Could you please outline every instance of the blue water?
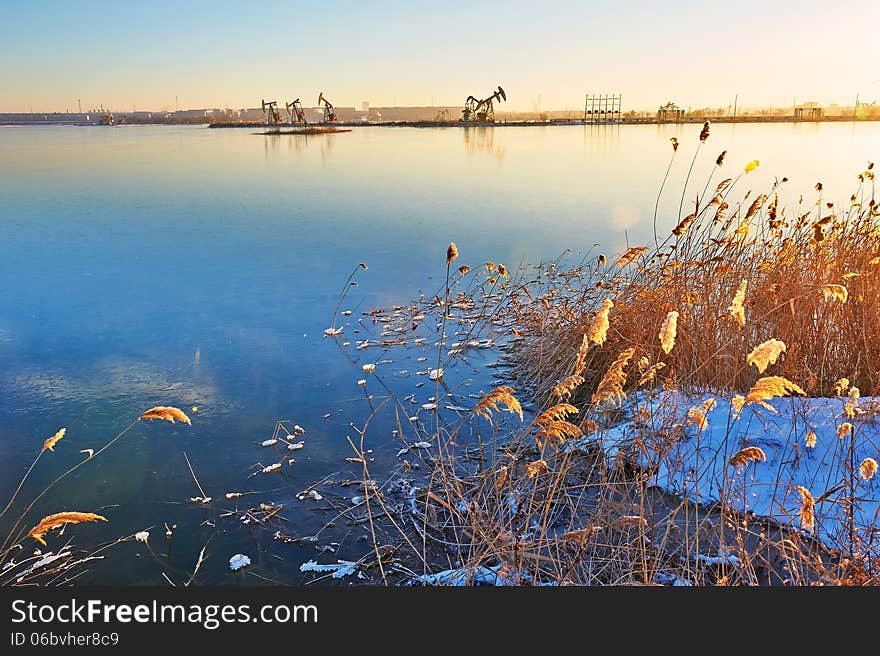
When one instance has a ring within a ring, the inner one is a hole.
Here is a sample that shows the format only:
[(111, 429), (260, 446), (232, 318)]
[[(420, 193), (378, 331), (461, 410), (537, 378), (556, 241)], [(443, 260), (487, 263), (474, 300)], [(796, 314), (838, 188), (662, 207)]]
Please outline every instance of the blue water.
[[(218, 511), (188, 503), (198, 492), (182, 457), (187, 452), (203, 488), (216, 499), (228, 491), (271, 490), (250, 501), (283, 500), (291, 534), (311, 535), (329, 519), (292, 494), (331, 473), (360, 475), (344, 458), (352, 454), (345, 437), (370, 413), (359, 380), (361, 364), (376, 358), (322, 337), (346, 278), (360, 261), (368, 264), (342, 306), (352, 311), (345, 338), (355, 341), (359, 313), (432, 294), (441, 286), (447, 243), (457, 241), (462, 263), (503, 262), (510, 266), (555, 257), (568, 247), (581, 252), (599, 242), (607, 254), (649, 240), (656, 193), (671, 152), (670, 135), (683, 141), (661, 205), (660, 229), (672, 226), (699, 126), (562, 127), (450, 129), (358, 128), (349, 133), (296, 137), (260, 136), (247, 129), (123, 126), (108, 128), (0, 128), (0, 476), (3, 504), (46, 437), (65, 425), (68, 435), (43, 458), (20, 496), (25, 502), (46, 483), (153, 405), (172, 404), (191, 412), (193, 427), (139, 423), (116, 447), (83, 467), (40, 502), (28, 521), (57, 510), (103, 511), (110, 523), (69, 529), (81, 548), (150, 527), (153, 555), (139, 543), (119, 544), (79, 580), (90, 583), (163, 583), (161, 572), (183, 579), (206, 541), (208, 559), (200, 571), (200, 583), (259, 583), (261, 579), (227, 570), (228, 558), (239, 550), (255, 560), (250, 570), (274, 581), (300, 582), (299, 563), (319, 556), (312, 546), (276, 545), (259, 529), (218, 519)], [(716, 126), (698, 158), (687, 199), (698, 192), (720, 149), (729, 149), (726, 166), (734, 177), (751, 158), (762, 165), (742, 182), (759, 188), (778, 176), (792, 179), (782, 202), (792, 204), (822, 179), (826, 198), (845, 203), (866, 163), (880, 155), (880, 126), (873, 124)], [(297, 464), (276, 478), (247, 477), (264, 454), (258, 445), (282, 418), (305, 426), (307, 448), (295, 453)], [(342, 544), (339, 557), (360, 557), (362, 528), (341, 525), (326, 534)], [(388, 421), (369, 437), (379, 467), (396, 464)], [(415, 377), (400, 374), (389, 383), (400, 393), (413, 386)], [(161, 523), (178, 524), (169, 548)]]

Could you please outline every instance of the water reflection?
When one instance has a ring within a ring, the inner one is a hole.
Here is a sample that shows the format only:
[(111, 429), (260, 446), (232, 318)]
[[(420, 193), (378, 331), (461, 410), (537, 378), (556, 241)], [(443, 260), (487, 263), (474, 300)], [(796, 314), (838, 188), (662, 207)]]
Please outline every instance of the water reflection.
[[(266, 490), (266, 501), (280, 501), (329, 473), (345, 468), (351, 451), (345, 439), (369, 414), (369, 402), (358, 382), (364, 357), (382, 360), (381, 349), (358, 351), (354, 345), (368, 330), (353, 320), (374, 307), (389, 307), (439, 288), (447, 243), (457, 242), (462, 263), (537, 261), (573, 248), (577, 258), (595, 242), (610, 259), (627, 245), (648, 244), (657, 192), (671, 155), (670, 136), (682, 142), (660, 204), (659, 229), (674, 227), (683, 183), (698, 140), (699, 125), (656, 126), (484, 127), (461, 129), (359, 128), (335, 135), (259, 136), (250, 130), (214, 130), (186, 127), (55, 128), (0, 129), (0, 480), (13, 480), (44, 438), (66, 424), (71, 432), (59, 446), (57, 463), (125, 425), (140, 410), (158, 403), (200, 408), (191, 428), (143, 426), (109, 460), (93, 463), (98, 484), (65, 486), (63, 501), (87, 510), (108, 503), (122, 504), (104, 537), (177, 522), (174, 555), (189, 569), (212, 532), (208, 510), (187, 505), (194, 483), (179, 452), (186, 450), (204, 486), (216, 495), (241, 487)], [(728, 149), (723, 177), (737, 177), (752, 158), (762, 165), (740, 181), (735, 196), (764, 191), (775, 178), (790, 177), (779, 203), (794, 208), (801, 192), (812, 202), (816, 180), (824, 182), (823, 198), (845, 205), (868, 161), (880, 157), (880, 124), (717, 125), (698, 155), (689, 189), (701, 190), (720, 150)], [(282, 417), (306, 427), (307, 449), (276, 479), (249, 478), (255, 463), (267, 457), (259, 445)], [(322, 339), (346, 276), (361, 260), (370, 264), (344, 302), (353, 319), (342, 340)], [(295, 581), (298, 563), (315, 556), (314, 548), (285, 547), (284, 561), (250, 551), (262, 573)], [(394, 356), (385, 381), (401, 395), (414, 391), (421, 365)], [(322, 516), (291, 498), (291, 524), (302, 536), (321, 529)], [(397, 465), (391, 427), (380, 425), (370, 444), (380, 465)], [(161, 584), (154, 562), (138, 561), (135, 551), (125, 553), (128, 579)], [(246, 554), (255, 538), (244, 529), (223, 536), (224, 545)], [(203, 567), (210, 581), (226, 582), (229, 553)]]
[(620, 147), (620, 132), (621, 126), (617, 124), (588, 124), (583, 127), (583, 140), (585, 153), (596, 154), (617, 153)]
[[(103, 398), (140, 400), (140, 405), (148, 404), (165, 398), (179, 399), (178, 403), (187, 407), (194, 405), (209, 408), (230, 408), (230, 401), (221, 397), (215, 384), (203, 373), (197, 378), (180, 369), (174, 370), (160, 367), (154, 362), (122, 357), (105, 357), (74, 371), (59, 367), (43, 368), (32, 367), (8, 373), (2, 384), (4, 388), (16, 390), (16, 397), (31, 407), (44, 407), (46, 403), (92, 404)], [(129, 414), (136, 414), (141, 406), (133, 405), (129, 410)], [(200, 361), (197, 350), (196, 365)]]
[[(472, 157), (477, 153), (482, 153), (487, 154), (494, 158), (499, 165), (504, 161), (506, 151), (504, 144), (495, 144), (496, 136), (496, 128), (492, 126), (476, 126), (460, 128), (462, 130), (466, 153)], [(498, 128), (499, 131), (505, 128)]]

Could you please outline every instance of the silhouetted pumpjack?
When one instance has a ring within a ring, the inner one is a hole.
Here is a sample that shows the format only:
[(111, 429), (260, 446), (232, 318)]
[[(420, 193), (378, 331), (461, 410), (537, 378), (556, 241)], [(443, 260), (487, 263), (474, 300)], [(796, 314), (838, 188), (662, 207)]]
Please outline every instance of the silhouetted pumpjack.
[(306, 125), (307, 121), (305, 117), (303, 106), (299, 98), (289, 103), (285, 103), (286, 110), (290, 118), (289, 120), (292, 125), (297, 124)]
[(267, 125), (278, 124), (282, 122), (280, 114), (277, 108), (277, 101), (270, 101), (262, 100), (261, 103), (262, 112), (267, 115)]
[(323, 92), (320, 92), (318, 101), (319, 105), (323, 104), (323, 123), (333, 123), (337, 121), (337, 116), (333, 105), (324, 97)]
[(494, 101), (506, 101), (506, 93), (502, 87), (498, 86), (497, 90), (491, 95), (483, 100), (479, 100), (472, 95), (467, 97), (465, 107), (462, 112), (462, 121), (479, 122), (495, 122)]

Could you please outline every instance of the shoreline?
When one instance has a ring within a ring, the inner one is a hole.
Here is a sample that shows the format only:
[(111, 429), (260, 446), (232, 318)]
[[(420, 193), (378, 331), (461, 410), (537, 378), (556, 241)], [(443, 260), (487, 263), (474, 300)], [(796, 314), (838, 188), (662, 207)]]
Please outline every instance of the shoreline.
[[(528, 120), (485, 122), (441, 121), (399, 121), (377, 122), (342, 121), (332, 124), (315, 123), (309, 125), (320, 126), (333, 125), (343, 127), (409, 127), (432, 128), (513, 127), (584, 126), (611, 127), (626, 125), (700, 125), (709, 120), (714, 123), (736, 124), (741, 123), (844, 123), (879, 122), (880, 117), (854, 119), (850, 117), (827, 117), (816, 120), (797, 119), (788, 115), (788, 117), (754, 117), (736, 118), (722, 117), (709, 119), (703, 118), (691, 118), (675, 122), (661, 122), (654, 119), (640, 119), (600, 122), (578, 119), (556, 119), (544, 121)], [(208, 128), (296, 127), (283, 124), (272, 126), (259, 122), (242, 122), (238, 123), (207, 123)]]
[[(332, 124), (318, 123), (308, 124), (307, 129), (335, 127), (405, 127), (430, 128), (543, 127), (572, 126), (597, 127), (618, 127), (622, 125), (699, 125), (707, 121), (718, 124), (773, 124), (870, 123), (880, 122), (880, 116), (874, 117), (855, 118), (851, 116), (825, 117), (818, 119), (801, 119), (790, 116), (777, 117), (742, 117), (688, 118), (681, 121), (659, 121), (655, 118), (626, 119), (602, 122), (579, 119), (519, 120), (488, 122), (440, 121), (389, 121), (381, 122), (341, 121)], [(147, 126), (202, 126), (214, 129), (254, 128), (275, 129), (285, 128), (302, 129), (302, 127), (285, 123), (272, 125), (253, 121), (230, 123), (218, 123), (183, 121), (175, 122), (163, 121), (151, 122), (133, 121), (116, 123), (112, 125), (61, 121), (34, 121), (30, 122), (0, 122), (0, 127), (94, 127)]]

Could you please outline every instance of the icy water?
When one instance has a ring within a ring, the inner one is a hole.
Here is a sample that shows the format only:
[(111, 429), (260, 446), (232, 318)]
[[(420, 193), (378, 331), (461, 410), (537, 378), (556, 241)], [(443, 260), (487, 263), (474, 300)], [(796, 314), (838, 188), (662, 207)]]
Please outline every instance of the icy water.
[[(49, 538), (52, 548), (73, 536), (81, 548), (150, 528), (149, 548), (133, 540), (113, 548), (77, 581), (84, 583), (164, 583), (161, 572), (183, 581), (207, 543), (199, 583), (307, 582), (298, 566), (309, 559), (358, 558), (368, 551), (365, 527), (339, 521), (322, 533), (321, 545), (340, 542), (338, 554), (272, 540), (270, 532), (239, 522), (240, 509), (270, 501), (284, 503), (285, 531), (294, 536), (311, 536), (336, 514), (322, 510), (358, 492), (337, 486), (323, 502), (296, 499), (295, 493), (331, 474), (335, 481), (361, 476), (346, 438), (369, 416), (360, 366), (380, 356), (354, 349), (360, 315), (374, 307), (403, 303), (441, 288), (446, 246), (457, 241), (461, 263), (503, 262), (509, 266), (555, 257), (568, 247), (580, 252), (599, 242), (608, 254), (648, 241), (657, 191), (671, 152), (669, 136), (683, 142), (661, 203), (660, 228), (672, 227), (700, 126), (557, 127), (449, 129), (357, 128), (350, 133), (304, 137), (257, 136), (250, 130), (125, 126), (108, 128), (0, 128), (0, 476), (3, 504), (46, 437), (67, 426), (67, 436), (43, 458), (1, 528), (44, 485), (155, 404), (177, 405), (191, 414), (193, 426), (140, 422), (111, 450), (81, 468), (38, 503), (27, 522), (57, 510), (100, 511), (110, 523), (67, 528), (66, 536)], [(814, 183), (824, 182), (824, 199), (846, 203), (868, 161), (880, 157), (879, 124), (717, 125), (697, 160), (687, 199), (699, 192), (718, 153), (727, 148), (726, 176), (736, 176), (752, 158), (762, 165), (738, 184), (761, 192), (775, 178), (790, 178), (782, 203), (815, 202)], [(279, 459), (279, 451), (258, 446), (272, 434), (276, 419), (305, 427), (304, 446), (282, 473), (249, 475)], [(379, 423), (367, 438), (377, 477), (399, 462), (389, 423)], [(324, 339), (341, 288), (359, 262), (367, 263), (341, 309), (351, 309), (343, 339)], [(412, 363), (395, 362), (384, 382), (397, 393), (427, 397)], [(188, 501), (199, 494), (182, 454), (186, 452), (212, 505), (205, 507)], [(238, 572), (229, 571), (228, 558), (237, 553), (249, 554), (254, 564)], [(489, 379), (477, 366), (467, 372), (478, 390)], [(235, 503), (222, 498), (228, 491), (259, 492)], [(369, 381), (367, 391), (380, 399), (386, 390)], [(163, 522), (176, 526), (172, 541), (165, 540)]]

